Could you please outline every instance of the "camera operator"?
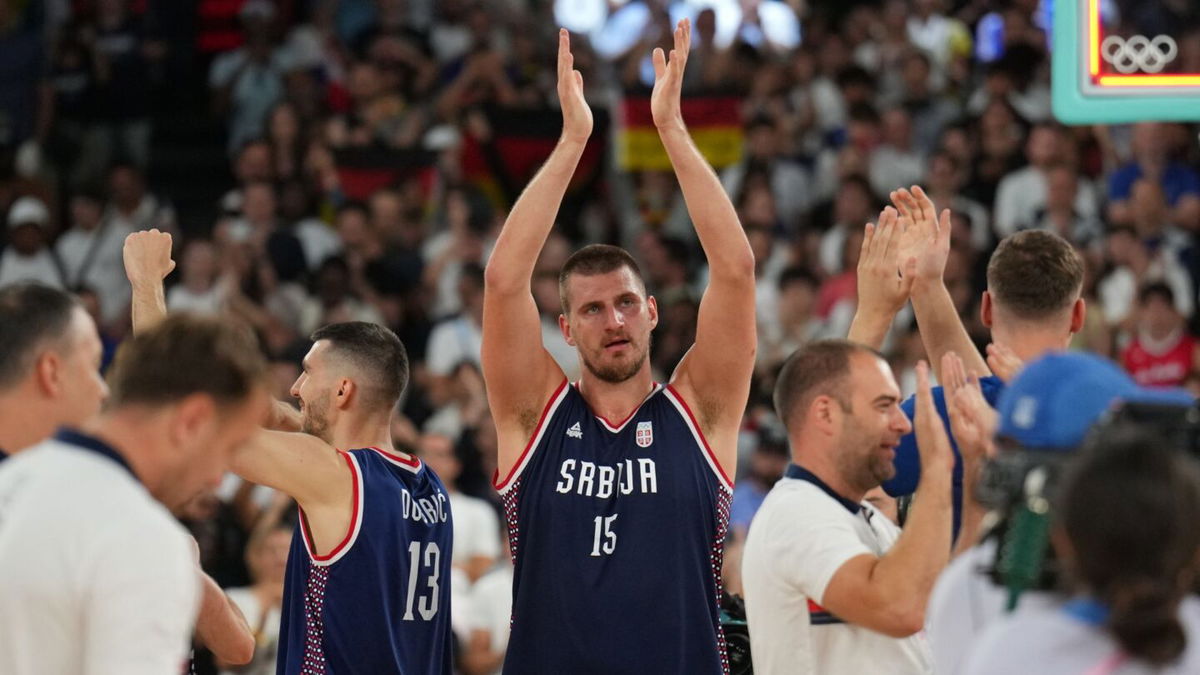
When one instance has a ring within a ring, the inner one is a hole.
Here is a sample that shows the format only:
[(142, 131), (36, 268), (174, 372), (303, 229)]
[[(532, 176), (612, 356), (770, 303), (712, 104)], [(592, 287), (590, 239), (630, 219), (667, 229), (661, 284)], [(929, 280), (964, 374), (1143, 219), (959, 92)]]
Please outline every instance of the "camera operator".
[(1020, 610), (1061, 606), (1062, 599), (1055, 591), (1054, 561), (1045, 559), (1050, 511), (1045, 489), (1082, 442), (1098, 419), (1118, 401), (1158, 401), (1180, 405), (1190, 405), (1190, 397), (1180, 392), (1140, 389), (1129, 376), (1105, 359), (1078, 353), (1054, 353), (1030, 363), (1011, 383), (999, 400), (996, 441), (999, 451), (986, 467), (975, 494), (981, 503), (996, 510), (995, 520), (981, 542), (950, 563), (936, 583), (927, 610), (927, 628), (937, 672), (959, 673), (983, 630), (1019, 606)]
[(1181, 444), (1165, 438), (1155, 427), (1121, 420), (1093, 435), (1065, 472), (1056, 492), (1051, 539), (1073, 596), (1064, 605), (1023, 612), (991, 627), (969, 657), (964, 672), (973, 675), (1020, 673), (1200, 673), (1200, 599), (1189, 596), (1200, 567), (1200, 528), (1200, 467)]

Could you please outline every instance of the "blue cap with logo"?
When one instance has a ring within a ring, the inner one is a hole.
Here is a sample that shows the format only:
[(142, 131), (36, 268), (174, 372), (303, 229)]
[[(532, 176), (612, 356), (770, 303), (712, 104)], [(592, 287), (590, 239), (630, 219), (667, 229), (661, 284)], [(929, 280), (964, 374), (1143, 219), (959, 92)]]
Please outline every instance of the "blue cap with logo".
[(1150, 389), (1139, 387), (1130, 376), (1108, 360), (1089, 354), (1071, 352), (1050, 354), (1028, 364), (1001, 394), (997, 408), (999, 416), (997, 437), (1009, 439), (1028, 449), (1070, 451), (1080, 445), (1095, 422), (1118, 401), (1131, 401), (1177, 405), (1190, 405), (1194, 399), (1186, 392), (1178, 389)]

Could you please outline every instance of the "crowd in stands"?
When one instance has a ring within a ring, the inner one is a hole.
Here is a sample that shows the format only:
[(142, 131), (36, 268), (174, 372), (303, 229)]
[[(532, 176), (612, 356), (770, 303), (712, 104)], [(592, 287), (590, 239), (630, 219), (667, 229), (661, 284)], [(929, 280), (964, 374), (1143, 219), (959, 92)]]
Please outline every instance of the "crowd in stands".
[[(233, 316), (254, 326), (271, 361), (275, 396), (288, 401), (311, 331), (330, 322), (361, 320), (385, 324), (402, 337), (415, 369), (392, 430), (396, 441), (431, 465), (450, 489), (455, 523), (454, 625), (461, 673), (496, 673), (503, 659), (512, 574), (492, 486), (496, 444), (479, 367), (484, 264), (509, 207), (558, 136), (554, 66), (556, 3), (543, 0), (192, 0), (0, 0), (0, 284), (33, 279), (81, 294), (100, 327), (108, 355), (130, 331), (130, 291), (120, 256), (126, 234), (151, 227), (173, 233), (178, 267), (168, 280), (168, 309)], [(977, 345), (989, 342), (978, 308), (989, 253), (1001, 238), (1026, 229), (1052, 230), (1072, 242), (1085, 260), (1087, 319), (1073, 346), (1120, 362), (1142, 384), (1200, 388), (1200, 355), (1196, 355), (1200, 153), (1196, 125), (1148, 122), (1125, 126), (1062, 126), (1051, 115), (1046, 0), (750, 1), (731, 30), (703, 1), (633, 0), (612, 5), (610, 23), (635, 4), (646, 7), (616, 46), (601, 30), (571, 39), (598, 128), (537, 267), (533, 284), (546, 346), (573, 380), (580, 366), (558, 331), (558, 270), (572, 250), (595, 241), (624, 245), (638, 258), (661, 312), (652, 358), (657, 380), (666, 380), (693, 340), (705, 265), (671, 171), (639, 155), (638, 109), (647, 102), (650, 48), (670, 43), (672, 16), (693, 15), (696, 35), (684, 92), (706, 134), (696, 140), (716, 166), (757, 258), (758, 365), (744, 420), (730, 537), (743, 538), (755, 509), (788, 463), (786, 436), (770, 402), (782, 360), (812, 339), (846, 336), (856, 303), (856, 269), (865, 223), (874, 221), (892, 190), (920, 183), (939, 207), (951, 207), (953, 231), (945, 284)], [(231, 478), (218, 493), (190, 505), (186, 518), (207, 569), (241, 606), (260, 643), (252, 673), (271, 673), (293, 506), (268, 490)], [(220, 187), (207, 204), (182, 206), (156, 178), (156, 136), (183, 116), (206, 117), (228, 171), (193, 177)], [(915, 366), (924, 351), (910, 310), (899, 315), (884, 346), (906, 397), (916, 386)], [(1183, 28), (1177, 68), (1200, 73), (1200, 5), (1163, 2), (1155, 20)], [(787, 44), (760, 24), (782, 9), (795, 18), (798, 44)], [(207, 88), (187, 110), (169, 103), (183, 86)], [(1133, 2), (1115, 2), (1107, 20), (1116, 31)], [(727, 587), (738, 590), (737, 555), (728, 555)]]

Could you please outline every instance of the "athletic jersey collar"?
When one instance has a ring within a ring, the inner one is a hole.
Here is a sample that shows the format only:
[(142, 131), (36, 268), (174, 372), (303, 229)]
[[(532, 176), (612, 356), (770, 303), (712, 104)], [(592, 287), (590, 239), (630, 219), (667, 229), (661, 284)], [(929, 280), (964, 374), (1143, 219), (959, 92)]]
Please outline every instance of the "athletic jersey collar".
[(141, 482), (125, 458), (114, 448), (98, 438), (84, 434), (78, 431), (63, 428), (54, 437), (60, 442), (74, 446), (79, 449), (100, 455), (116, 463), (130, 473), (136, 481)]
[(834, 499), (853, 514), (858, 514), (862, 509), (862, 505), (845, 498), (836, 492), (814, 474), (800, 466), (794, 463), (789, 465), (784, 475), (789, 478), (810, 482)]

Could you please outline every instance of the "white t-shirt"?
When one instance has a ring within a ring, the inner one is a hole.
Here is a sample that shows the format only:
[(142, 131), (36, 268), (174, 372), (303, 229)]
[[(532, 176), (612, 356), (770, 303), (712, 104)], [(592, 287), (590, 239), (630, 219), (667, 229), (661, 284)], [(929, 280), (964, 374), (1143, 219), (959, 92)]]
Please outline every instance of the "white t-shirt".
[(69, 285), (73, 287), (81, 285), (93, 288), (100, 298), (100, 307), (103, 319), (110, 322), (118, 319), (129, 306), (131, 291), (124, 268), (123, 255), (124, 240), (131, 230), (122, 229), (115, 223), (102, 224), (89, 231), (78, 228), (72, 228), (62, 235), (56, 244), (56, 250)]
[(62, 276), (49, 249), (42, 249), (30, 256), (20, 255), (11, 245), (0, 254), (0, 287), (20, 282), (38, 282), (59, 289), (64, 288)]
[(0, 465), (0, 644), (0, 673), (7, 675), (159, 675), (179, 673), (186, 664), (200, 599), (199, 579), (189, 535), (123, 466), (98, 451), (58, 440), (47, 440)]
[[(477, 631), (488, 631), (490, 638), (490, 650), (494, 652), (502, 652), (506, 650), (510, 630), (513, 574), (513, 567), (506, 561), (503, 565), (489, 572), (479, 579), (471, 588), (471, 629)], [(502, 669), (498, 668), (489, 675), (498, 675)]]
[(281, 617), (280, 607), (264, 608), (258, 597), (250, 587), (227, 589), (226, 594), (242, 613), (255, 636), (256, 644), (252, 661), (248, 664), (239, 667), (235, 670), (222, 670), (221, 675), (275, 675)]
[(450, 376), (461, 362), (470, 362), (476, 365), (480, 365), (482, 340), (481, 329), (470, 318), (460, 315), (440, 322), (432, 330), (429, 337), (426, 364), (431, 374), (439, 376)]
[[(1008, 591), (994, 584), (986, 572), (995, 559), (996, 540), (989, 539), (968, 550), (952, 561), (941, 574), (936, 582), (926, 609), (926, 630), (934, 659), (935, 671), (939, 673), (961, 673), (968, 655), (989, 626), (999, 623), (1009, 616), (1007, 609)], [(1031, 591), (1022, 594), (1014, 614), (1023, 614), (1028, 611), (1057, 608), (1061, 603), (1056, 595)]]
[(472, 557), (481, 556), (495, 558), (500, 554), (499, 521), (494, 509), (484, 500), (458, 492), (451, 492), (449, 496), (453, 520), (453, 531), (454, 543), (452, 559), (455, 564), (468, 562)]
[(771, 674), (796, 674), (887, 673), (895, 675), (932, 672), (931, 657), (923, 635), (899, 639), (841, 621), (820, 607), (827, 585), (836, 572), (850, 559), (863, 554), (883, 556), (895, 542), (901, 531), (889, 520), (866, 503), (855, 505), (828, 493), (824, 487), (810, 481), (785, 477), (774, 486), (752, 521), (743, 552), (742, 572), (755, 673)]
[(1200, 673), (1200, 600), (1189, 596), (1182, 605), (1179, 613), (1187, 638), (1187, 645), (1180, 659), (1166, 668), (1155, 669), (1145, 662), (1132, 659), (1124, 654), (1114, 639), (1104, 629), (1087, 623), (1070, 615), (1060, 607), (1046, 607), (1020, 612), (991, 627), (979, 640), (978, 646), (970, 655), (962, 672), (971, 675), (1008, 675), (1014, 673), (1025, 675), (1072, 673), (1091, 675), (1178, 675)]

